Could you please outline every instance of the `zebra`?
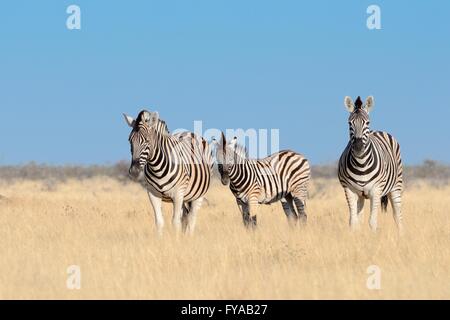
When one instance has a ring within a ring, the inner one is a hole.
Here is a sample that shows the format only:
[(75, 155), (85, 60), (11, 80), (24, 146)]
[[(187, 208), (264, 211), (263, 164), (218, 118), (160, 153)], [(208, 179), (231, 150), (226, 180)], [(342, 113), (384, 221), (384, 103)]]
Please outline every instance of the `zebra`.
[(162, 213), (162, 202), (173, 202), (173, 213), (172, 222), (176, 231), (182, 230), (191, 234), (194, 230), (197, 212), (201, 206), (204, 196), (209, 189), (213, 164), (212, 152), (204, 139), (190, 132), (183, 132), (171, 135), (165, 122), (159, 118), (158, 112), (150, 112), (146, 110), (141, 110), (136, 119), (124, 114), (125, 121), (132, 129), (129, 138), (132, 158), (129, 173), (130, 177), (136, 180), (144, 180), (149, 198), (154, 212), (157, 230), (161, 235), (164, 225), (164, 221)]
[(348, 121), (350, 134), (350, 139), (340, 158), (338, 168), (338, 176), (340, 183), (344, 189), (349, 209), (350, 217), (349, 222), (351, 229), (356, 228), (362, 215), (365, 199), (370, 199), (370, 216), (369, 223), (371, 230), (376, 231), (377, 227), (377, 212), (380, 205), (384, 212), (387, 208), (388, 200), (390, 200), (393, 210), (393, 217), (401, 234), (403, 229), (401, 207), (401, 198), (403, 190), (402, 164), (399, 144), (394, 137), (385, 132), (371, 131), (369, 127), (370, 123), (369, 113), (374, 105), (374, 98), (369, 95), (364, 104), (359, 95), (354, 103), (350, 97), (346, 96), (344, 101), (347, 109), (350, 113)]
[(307, 216), (305, 209), (307, 196), (307, 189), (310, 177), (310, 167), (307, 159), (298, 153), (288, 150), (281, 151), (259, 160), (249, 159), (245, 148), (237, 143), (237, 136), (228, 143), (222, 131), (220, 142), (213, 140), (217, 164), (223, 185), (228, 185), (235, 198), (242, 215), (244, 226), (251, 228), (257, 227), (256, 211), (259, 204), (269, 204), (280, 201), (285, 214), (290, 224), (295, 225), (299, 221), (306, 224)]

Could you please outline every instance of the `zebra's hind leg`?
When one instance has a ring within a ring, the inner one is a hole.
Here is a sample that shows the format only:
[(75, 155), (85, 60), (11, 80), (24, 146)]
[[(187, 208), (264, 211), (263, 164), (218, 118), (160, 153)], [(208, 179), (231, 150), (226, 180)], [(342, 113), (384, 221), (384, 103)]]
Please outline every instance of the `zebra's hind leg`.
[(307, 220), (307, 215), (305, 210), (306, 204), (306, 200), (298, 197), (293, 196), (293, 203), (294, 203), (298, 213), (298, 219), (300, 223), (305, 224), (306, 224)]
[(293, 199), (291, 195), (290, 194), (285, 197), (286, 198), (281, 199), (282, 206), (288, 221), (291, 226), (295, 226), (297, 224), (298, 218), (298, 217), (293, 205)]
[(403, 219), (401, 209), (401, 191), (396, 190), (389, 193), (389, 199), (390, 199), (393, 211), (393, 215), (395, 222), (396, 222), (399, 234), (402, 235), (404, 231), (403, 226)]
[(201, 206), (203, 202), (203, 197), (200, 198), (195, 200), (189, 203), (188, 207), (184, 207), (187, 209), (183, 211), (182, 223), (183, 227), (183, 232), (188, 232), (189, 234), (193, 234), (195, 228), (197, 213)]
[(297, 208), (297, 213), (298, 219), (302, 224), (306, 224), (307, 220), (307, 215), (305, 210), (306, 206), (307, 192), (306, 188), (300, 188), (299, 190), (295, 191), (292, 195), (292, 200), (291, 202), (293, 207), (295, 206), (296, 210)]

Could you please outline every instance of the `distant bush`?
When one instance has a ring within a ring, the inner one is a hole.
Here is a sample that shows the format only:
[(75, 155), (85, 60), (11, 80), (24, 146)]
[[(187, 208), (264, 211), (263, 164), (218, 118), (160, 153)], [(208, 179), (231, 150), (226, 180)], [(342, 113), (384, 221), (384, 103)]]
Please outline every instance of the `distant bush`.
[(129, 165), (124, 161), (120, 161), (113, 165), (93, 165), (89, 166), (73, 165), (54, 166), (43, 164), (39, 164), (32, 162), (25, 165), (15, 166), (0, 166), (0, 181), (2, 182), (20, 179), (25, 180), (44, 180), (49, 184), (63, 182), (69, 179), (87, 179), (98, 176), (105, 176), (113, 178), (123, 182), (128, 180), (128, 169)]
[(321, 165), (315, 165), (311, 167), (311, 175), (312, 179), (317, 178), (322, 178), (326, 179), (330, 178), (333, 179), (337, 179), (338, 164), (336, 162), (335, 164)]
[[(52, 190), (57, 183), (63, 182), (69, 179), (88, 179), (93, 177), (102, 176), (113, 178), (123, 183), (130, 181), (128, 175), (128, 171), (129, 165), (128, 161), (120, 161), (113, 165), (93, 165), (89, 166), (73, 165), (53, 166), (31, 162), (25, 165), (15, 166), (0, 166), (0, 182), (7, 182), (20, 179), (23, 180), (37, 180), (44, 181), (47, 189)], [(416, 180), (425, 180), (440, 184), (450, 182), (450, 166), (438, 162), (433, 160), (425, 160), (421, 165), (407, 166), (404, 167), (404, 179), (406, 183)], [(312, 166), (312, 179), (320, 178), (327, 179), (337, 179), (337, 163), (333, 164)], [(220, 178), (216, 166), (212, 175), (216, 178)]]
[[(416, 180), (424, 180), (435, 183), (439, 184), (446, 183), (450, 182), (450, 166), (438, 162), (433, 160), (425, 160), (421, 165), (404, 166), (404, 179), (405, 183), (412, 182)], [(335, 164), (325, 165), (320, 165), (312, 166), (311, 172), (312, 178), (333, 178), (337, 179), (338, 164), (336, 162)]]

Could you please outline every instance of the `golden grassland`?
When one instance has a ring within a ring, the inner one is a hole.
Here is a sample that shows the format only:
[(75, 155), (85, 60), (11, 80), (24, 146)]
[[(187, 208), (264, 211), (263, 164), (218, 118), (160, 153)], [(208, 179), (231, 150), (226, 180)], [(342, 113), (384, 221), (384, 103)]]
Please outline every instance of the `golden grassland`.
[[(308, 207), (308, 223), (306, 227), (290, 228), (279, 203), (260, 207), (257, 230), (252, 232), (245, 229), (233, 197), (226, 187), (214, 183), (207, 195), (208, 200), (199, 213), (196, 232), (191, 236), (174, 234), (171, 224), (171, 205), (164, 205), (166, 222), (165, 233), (160, 239), (157, 235), (149, 202), (145, 192), (138, 184), (120, 183), (110, 178), (97, 177), (84, 180), (73, 180), (60, 184), (53, 190), (40, 181), (21, 181), (0, 184), (0, 282), (0, 299), (45, 299), (50, 298), (73, 299), (133, 299), (388, 299), (450, 298), (450, 186), (433, 187), (425, 183), (416, 183), (407, 187), (404, 197), (405, 236), (398, 238), (391, 211), (379, 215), (379, 231), (374, 235), (368, 228), (368, 205), (366, 205), (364, 221), (359, 231), (350, 232), (345, 197), (337, 180), (314, 180), (311, 186)], [(79, 265), (81, 272), (81, 290), (71, 290), (66, 287), (68, 265)], [(381, 290), (369, 290), (366, 285), (369, 265), (377, 265), (381, 271)]]

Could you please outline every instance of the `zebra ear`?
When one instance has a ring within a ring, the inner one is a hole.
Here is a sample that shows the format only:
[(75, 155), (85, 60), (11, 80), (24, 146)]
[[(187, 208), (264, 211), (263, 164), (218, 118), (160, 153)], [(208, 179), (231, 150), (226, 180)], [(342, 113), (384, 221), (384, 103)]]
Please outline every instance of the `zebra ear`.
[(344, 100), (344, 103), (348, 111), (351, 113), (354, 111), (355, 107), (355, 105), (351, 97), (347, 96), (346, 96)]
[(364, 107), (364, 108), (368, 114), (370, 112), (374, 105), (374, 97), (372, 96), (368, 96), (370, 97), (367, 97)]
[(134, 127), (135, 121), (132, 117), (127, 115), (123, 113), (123, 115), (127, 124), (129, 125), (127, 126)]
[(215, 149), (217, 148), (218, 144), (219, 144), (217, 140), (213, 137), (211, 140), (210, 144), (210, 148), (211, 147)]
[(211, 142), (209, 144), (210, 149), (212, 153), (212, 154), (216, 156), (217, 155), (219, 142), (213, 137), (212, 136)]

